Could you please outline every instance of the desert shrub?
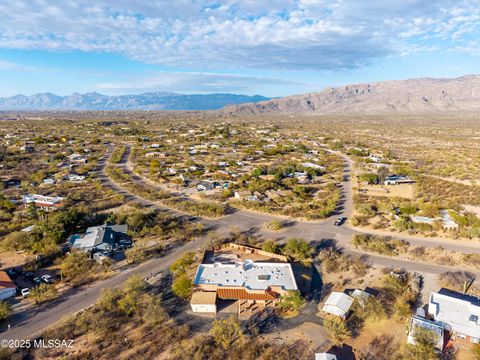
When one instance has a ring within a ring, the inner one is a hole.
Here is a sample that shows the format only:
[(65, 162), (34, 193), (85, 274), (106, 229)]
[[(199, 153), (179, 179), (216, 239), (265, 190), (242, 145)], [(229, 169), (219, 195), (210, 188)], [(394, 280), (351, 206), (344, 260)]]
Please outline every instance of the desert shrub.
[(307, 242), (306, 240), (297, 238), (290, 238), (282, 250), (282, 252), (286, 255), (295, 261), (307, 261), (311, 260), (311, 255), (313, 250)]
[(334, 345), (339, 346), (343, 344), (351, 335), (351, 333), (347, 326), (346, 322), (342, 319), (337, 317), (328, 318), (324, 319), (323, 325), (330, 339)]
[(267, 240), (262, 244), (262, 248), (260, 248), (264, 251), (272, 253), (277, 253), (280, 251), (278, 243), (274, 240)]
[(371, 251), (383, 255), (396, 256), (404, 252), (408, 249), (409, 243), (402, 240), (392, 239), (385, 237), (378, 236), (366, 234), (361, 234), (359, 235), (353, 235), (351, 242), (356, 248), (360, 248), (364, 250)]

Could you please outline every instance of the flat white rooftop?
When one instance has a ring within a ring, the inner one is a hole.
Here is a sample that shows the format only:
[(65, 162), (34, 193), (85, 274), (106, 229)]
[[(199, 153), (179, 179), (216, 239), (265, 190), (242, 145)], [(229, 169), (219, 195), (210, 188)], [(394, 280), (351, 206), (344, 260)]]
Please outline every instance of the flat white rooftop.
[(297, 290), (297, 287), (292, 269), (289, 263), (254, 262), (250, 259), (243, 262), (229, 263), (199, 264), (194, 282), (197, 285), (205, 284), (223, 286), (240, 286), (252, 290), (264, 290), (271, 286), (279, 286), (286, 290)]

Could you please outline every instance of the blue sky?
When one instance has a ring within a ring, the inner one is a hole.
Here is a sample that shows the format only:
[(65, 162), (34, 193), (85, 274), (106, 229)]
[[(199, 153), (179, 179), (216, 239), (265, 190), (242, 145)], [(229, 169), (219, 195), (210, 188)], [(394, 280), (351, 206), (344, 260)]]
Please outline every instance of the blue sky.
[(480, 8), (478, 0), (452, 1), (395, 0), (369, 1), (347, 0), (241, 0), (210, 1), (198, 0), (158, 1), (144, 0), (2, 0), (0, 6), (0, 96), (49, 92), (65, 95), (75, 92), (95, 91), (106, 94), (123, 94), (159, 91), (190, 93), (226, 92), (278, 96), (317, 91), (326, 87), (354, 83), (418, 77), (452, 77), (480, 73)]

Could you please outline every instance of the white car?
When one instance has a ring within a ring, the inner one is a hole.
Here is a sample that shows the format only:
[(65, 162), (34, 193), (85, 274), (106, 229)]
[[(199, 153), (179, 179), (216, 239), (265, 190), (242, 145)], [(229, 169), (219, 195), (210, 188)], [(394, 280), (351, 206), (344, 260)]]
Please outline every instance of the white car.
[(28, 288), (24, 288), (22, 289), (21, 290), (21, 294), (23, 298), (24, 296), (24, 298), (28, 296), (30, 293), (30, 289)]
[(53, 279), (51, 275), (44, 275), (40, 277), (42, 278), (41, 279), (46, 283), (53, 283)]

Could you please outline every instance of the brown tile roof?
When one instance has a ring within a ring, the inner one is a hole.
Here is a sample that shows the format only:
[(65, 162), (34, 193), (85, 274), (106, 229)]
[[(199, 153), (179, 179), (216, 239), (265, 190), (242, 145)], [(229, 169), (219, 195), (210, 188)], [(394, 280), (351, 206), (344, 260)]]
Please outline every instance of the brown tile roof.
[(0, 271), (0, 289), (9, 288), (16, 288), (16, 286), (12, 281), (6, 272), (2, 271)]
[(276, 293), (268, 290), (262, 293), (253, 292), (249, 292), (245, 289), (238, 288), (218, 287), (217, 294), (218, 298), (225, 299), (232, 299), (255, 300), (274, 300), (278, 297)]

